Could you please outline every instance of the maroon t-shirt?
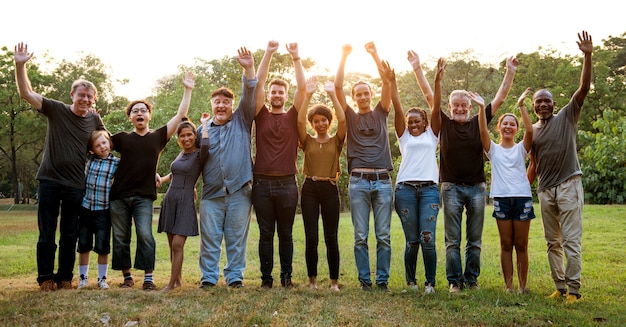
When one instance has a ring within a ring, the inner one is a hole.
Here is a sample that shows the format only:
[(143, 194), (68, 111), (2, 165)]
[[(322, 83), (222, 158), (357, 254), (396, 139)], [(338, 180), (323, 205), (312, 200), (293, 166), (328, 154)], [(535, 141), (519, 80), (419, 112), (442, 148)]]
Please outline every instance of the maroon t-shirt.
[(264, 106), (255, 118), (256, 130), (256, 155), (253, 170), (253, 174), (268, 175), (295, 175), (297, 172), (297, 161), (298, 139), (297, 120), (298, 112), (293, 105), (286, 113), (276, 114), (272, 113)]

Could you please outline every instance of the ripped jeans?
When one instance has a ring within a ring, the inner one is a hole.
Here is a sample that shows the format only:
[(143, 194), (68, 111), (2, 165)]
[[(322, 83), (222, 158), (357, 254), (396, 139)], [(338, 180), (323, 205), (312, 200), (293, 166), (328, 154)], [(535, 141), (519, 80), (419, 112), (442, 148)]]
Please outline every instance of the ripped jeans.
[(417, 187), (405, 184), (398, 183), (395, 188), (395, 209), (401, 221), (405, 236), (406, 242), (404, 256), (406, 283), (416, 283), (416, 269), (418, 253), (421, 245), (425, 272), (425, 284), (431, 283), (435, 287), (435, 281), (437, 264), (436, 241), (436, 233), (437, 217), (440, 205), (440, 196), (437, 184), (424, 187)]

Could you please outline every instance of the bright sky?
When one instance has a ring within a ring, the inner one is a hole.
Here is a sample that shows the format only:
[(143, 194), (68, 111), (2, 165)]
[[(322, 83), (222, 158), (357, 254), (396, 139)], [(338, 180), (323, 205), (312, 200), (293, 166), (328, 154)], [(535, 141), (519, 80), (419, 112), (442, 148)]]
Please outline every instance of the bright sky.
[(179, 65), (192, 65), (195, 57), (210, 60), (236, 55), (239, 47), (244, 46), (253, 51), (266, 48), (268, 40), (280, 41), (279, 53), (286, 53), (285, 43), (298, 42), (301, 57), (309, 57), (334, 74), (341, 55), (341, 45), (351, 43), (354, 49), (347, 62), (346, 72), (359, 71), (374, 74), (374, 63), (362, 46), (369, 41), (374, 41), (381, 58), (388, 61), (398, 71), (411, 69), (405, 57), (408, 49), (416, 50), (424, 64), (433, 67), (437, 58), (472, 48), (481, 62), (495, 63), (511, 55), (535, 52), (541, 47), (555, 49), (565, 54), (578, 54), (577, 33), (587, 29), (596, 46), (610, 36), (619, 36), (626, 31), (626, 24), (620, 27), (626, 7), (626, 2), (609, 0), (573, 1), (526, 0), (521, 1), (479, 0), (472, 1), (452, 0), (421, 1), (417, 0), (312, 0), (308, 1), (288, 0), (263, 1), (255, 0), (223, 1), (162, 0), (158, 1), (136, 0), (83, 1), (71, 0), (34, 0), (30, 1), (13, 1), (3, 4), (3, 29), (0, 33), (0, 46), (12, 47), (19, 42), (27, 43), (30, 51), (40, 56), (46, 51), (56, 59), (75, 60), (86, 54), (94, 54), (110, 67), (113, 79), (130, 79), (129, 85), (117, 88), (117, 93), (132, 100), (148, 96), (156, 81), (161, 77), (175, 73)]

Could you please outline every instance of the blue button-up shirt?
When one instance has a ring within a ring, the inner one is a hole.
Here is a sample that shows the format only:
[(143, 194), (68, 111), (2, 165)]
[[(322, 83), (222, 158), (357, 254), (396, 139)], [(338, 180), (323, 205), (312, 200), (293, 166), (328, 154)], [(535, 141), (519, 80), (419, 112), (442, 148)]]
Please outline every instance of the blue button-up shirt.
[[(256, 102), (255, 97), (257, 79), (247, 79), (244, 75), (242, 96), (238, 106), (227, 123), (220, 125), (210, 123), (208, 127), (209, 133), (209, 155), (203, 169), (203, 193), (202, 198), (209, 199), (226, 196), (239, 190), (252, 179), (251, 134), (252, 123), (254, 119)], [(197, 135), (201, 135), (201, 126)]]

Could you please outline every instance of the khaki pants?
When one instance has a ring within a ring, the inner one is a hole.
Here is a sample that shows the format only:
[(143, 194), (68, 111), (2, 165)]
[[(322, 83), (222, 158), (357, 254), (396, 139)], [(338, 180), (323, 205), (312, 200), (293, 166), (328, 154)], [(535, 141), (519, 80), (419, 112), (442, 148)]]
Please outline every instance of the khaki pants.
[[(581, 286), (582, 256), (581, 250), (582, 236), (582, 214), (584, 198), (581, 176), (577, 175), (570, 178), (557, 186), (538, 193), (544, 230), (544, 234), (548, 249), (547, 254), (553, 280), (557, 289), (563, 289), (567, 287), (570, 293), (580, 294), (579, 290)], [(567, 261), (564, 263), (563, 253)]]

